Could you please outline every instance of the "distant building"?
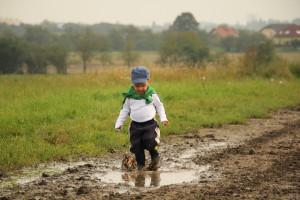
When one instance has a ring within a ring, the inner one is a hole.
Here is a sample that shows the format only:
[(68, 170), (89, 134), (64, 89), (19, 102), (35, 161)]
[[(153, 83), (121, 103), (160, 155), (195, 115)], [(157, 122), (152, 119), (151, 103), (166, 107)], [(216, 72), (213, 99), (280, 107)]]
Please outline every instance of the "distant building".
[(212, 29), (209, 34), (215, 35), (220, 38), (224, 38), (230, 36), (232, 36), (237, 37), (238, 35), (237, 31), (235, 29), (225, 26), (220, 26), (216, 28), (214, 28)]
[(22, 23), (19, 19), (5, 18), (0, 18), (0, 23), (4, 23), (10, 25), (17, 25), (17, 26), (21, 24)]
[(267, 26), (266, 26), (259, 31), (261, 33), (267, 37), (267, 38), (271, 39), (281, 30), (293, 24), (271, 24)]
[(290, 25), (278, 31), (274, 37), (273, 40), (276, 45), (283, 46), (289, 46), (291, 45), (291, 41), (296, 40), (300, 41), (300, 26), (295, 24)]

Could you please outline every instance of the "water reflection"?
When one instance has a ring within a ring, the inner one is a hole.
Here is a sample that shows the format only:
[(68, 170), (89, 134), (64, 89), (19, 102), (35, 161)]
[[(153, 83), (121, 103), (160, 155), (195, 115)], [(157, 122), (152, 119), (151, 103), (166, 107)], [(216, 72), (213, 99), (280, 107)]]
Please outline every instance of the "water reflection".
[(153, 186), (155, 187), (160, 185), (161, 178), (160, 177), (160, 172), (154, 171), (156, 172), (142, 172), (130, 173), (126, 173), (122, 174), (122, 180), (126, 182), (133, 182), (135, 187), (146, 187)]
[[(160, 184), (160, 173), (156, 172), (153, 172), (150, 174), (147, 175), (150, 176), (150, 186), (159, 186)], [(142, 173), (138, 173), (138, 174), (136, 178), (135, 186), (138, 187), (145, 187), (146, 180), (147, 174)]]

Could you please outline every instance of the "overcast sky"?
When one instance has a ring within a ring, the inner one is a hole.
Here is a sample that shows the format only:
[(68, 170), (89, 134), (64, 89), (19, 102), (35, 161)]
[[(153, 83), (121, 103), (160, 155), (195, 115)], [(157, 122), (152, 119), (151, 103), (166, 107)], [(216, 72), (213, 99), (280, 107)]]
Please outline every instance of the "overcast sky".
[(46, 20), (54, 22), (68, 22), (92, 24), (101, 22), (127, 24), (142, 25), (150, 25), (154, 22), (159, 25), (167, 23), (173, 23), (176, 17), (183, 12), (191, 12), (199, 23), (202, 21), (216, 23), (239, 24), (244, 25), (247, 21), (253, 17), (265, 20), (271, 19), (292, 21), (295, 18), (300, 18), (300, 0), (0, 0), (0, 18), (16, 18), (25, 23), (32, 23), (36, 24)]

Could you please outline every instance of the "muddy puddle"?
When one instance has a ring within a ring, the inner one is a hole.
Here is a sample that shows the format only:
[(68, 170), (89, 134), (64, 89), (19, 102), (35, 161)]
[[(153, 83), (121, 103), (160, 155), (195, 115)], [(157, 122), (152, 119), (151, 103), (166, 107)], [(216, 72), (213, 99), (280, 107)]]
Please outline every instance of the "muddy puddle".
[[(209, 165), (202, 166), (198, 166), (194, 164), (192, 169), (190, 164), (188, 169), (185, 167), (179, 167), (182, 169), (178, 169), (178, 165), (175, 166), (171, 165), (162, 168), (158, 171), (145, 171), (141, 172), (137, 171), (125, 171), (117, 167), (113, 168), (116, 169), (113, 171), (110, 169), (103, 170), (103, 167), (97, 167), (100, 172), (96, 171), (89, 175), (92, 180), (101, 182), (101, 183), (110, 185), (112, 184), (129, 186), (134, 187), (157, 187), (174, 184), (188, 183), (193, 181), (199, 179), (200, 174), (203, 173), (209, 169)], [(57, 164), (49, 166), (42, 166), (38, 168), (34, 169), (25, 169), (16, 173), (12, 174), (6, 178), (3, 178), (0, 182), (0, 188), (11, 187), (20, 184), (20, 185), (36, 181), (44, 177), (54, 176), (65, 171), (71, 172), (72, 170), (76, 171), (77, 167), (87, 166), (88, 165), (93, 166), (98, 164), (96, 163), (76, 162), (78, 163), (64, 164)], [(187, 152), (187, 155), (183, 154), (180, 159), (185, 159), (190, 157), (191, 152)], [(182, 163), (177, 163), (181, 166), (183, 166)], [(122, 193), (121, 191), (118, 192)]]
[[(119, 155), (119, 158), (111, 158), (105, 161), (101, 160), (95, 160), (87, 162), (78, 162), (65, 164), (57, 163), (50, 165), (26, 169), (10, 174), (0, 180), (0, 188), (5, 188), (39, 181), (46, 178), (60, 176), (61, 179), (67, 179), (72, 176), (73, 179), (81, 180), (89, 180), (94, 183), (91, 185), (100, 185), (107, 186), (118, 185), (130, 187), (144, 188), (157, 187), (174, 184), (189, 183), (199, 179), (200, 175), (204, 173), (208, 173), (210, 166), (206, 165), (200, 166), (194, 163), (192, 158), (196, 155), (204, 154), (207, 151), (213, 148), (220, 148), (224, 147), (228, 144), (224, 142), (215, 142), (195, 148), (182, 151), (178, 149), (174, 151), (164, 152), (171, 147), (162, 148), (162, 154), (169, 154), (167, 158), (162, 157), (161, 162), (162, 167), (157, 171), (147, 171), (143, 172), (133, 171), (124, 171), (121, 167), (121, 162), (122, 156)], [(123, 189), (117, 192), (121, 193), (128, 191), (122, 187)]]
[(163, 170), (156, 171), (152, 171), (136, 172), (138, 171), (130, 172), (123, 172), (121, 171), (109, 172), (106, 174), (97, 173), (92, 176), (98, 179), (105, 183), (124, 184), (134, 187), (156, 187), (174, 184), (188, 183), (198, 179), (201, 173), (205, 172), (209, 169), (209, 165), (205, 166), (201, 166), (196, 169), (192, 169), (173, 171), (161, 171)]
[[(161, 166), (158, 171), (146, 171), (142, 172), (136, 171), (127, 171), (123, 169), (121, 165), (123, 156), (123, 152), (115, 152), (101, 158), (88, 158), (80, 162), (67, 163), (67, 164), (56, 163), (52, 165), (43, 166), (33, 169), (26, 169), (13, 174), (10, 174), (0, 180), (0, 187), (3, 191), (3, 195), (10, 196), (13, 192), (14, 188), (27, 194), (36, 193), (41, 190), (56, 191), (49, 193), (49, 199), (55, 199), (57, 194), (65, 196), (75, 196), (92, 190), (97, 191), (101, 190), (105, 194), (118, 193), (116, 194), (138, 193), (142, 191), (147, 191), (170, 185), (191, 184), (196, 184), (208, 177), (219, 177), (211, 172), (209, 164), (199, 165), (195, 163), (195, 157), (204, 155), (214, 149), (226, 148), (229, 145), (223, 141), (215, 141), (210, 138), (204, 137), (200, 140), (194, 138), (186, 139), (184, 143), (177, 141), (169, 141), (162, 144), (159, 150)], [(148, 163), (151, 159), (148, 152), (145, 151)]]

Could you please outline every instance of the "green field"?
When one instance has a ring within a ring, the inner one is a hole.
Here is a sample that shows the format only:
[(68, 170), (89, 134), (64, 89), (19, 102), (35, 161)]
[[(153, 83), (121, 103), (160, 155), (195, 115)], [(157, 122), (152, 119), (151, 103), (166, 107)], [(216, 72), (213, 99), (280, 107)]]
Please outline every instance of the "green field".
[[(130, 68), (114, 69), (104, 70), (99, 74), (76, 75), (4, 75), (0, 76), (0, 160), (0, 171), (4, 172), (10, 170), (55, 160), (66, 159), (70, 157), (75, 158), (79, 156), (99, 156), (111, 149), (127, 150), (129, 146), (127, 129), (130, 119), (127, 119), (124, 129), (120, 132), (114, 131), (114, 125), (122, 105), (122, 99), (121, 93), (127, 91), (130, 85)], [(250, 117), (269, 117), (268, 111), (300, 104), (300, 79), (264, 79), (256, 77), (248, 78), (235, 77), (221, 78), (212, 78), (208, 75), (204, 78), (202, 72), (196, 73), (198, 69), (190, 70), (180, 70), (171, 72), (167, 69), (152, 69), (152, 85), (157, 91), (165, 105), (166, 112), (170, 122), (169, 126), (161, 127), (163, 138), (169, 134), (180, 134), (200, 129), (202, 127), (211, 127), (229, 123), (240, 124), (246, 123), (246, 119)]]
[[(0, 75), (0, 173), (26, 166), (31, 166), (56, 160), (64, 160), (81, 156), (100, 156), (112, 149), (128, 150), (129, 144), (127, 129), (130, 118), (126, 121), (124, 129), (120, 132), (114, 131), (114, 125), (122, 105), (122, 92), (126, 92), (130, 86), (130, 68), (123, 66), (118, 54), (114, 54), (114, 66), (102, 66), (97, 59), (92, 60), (88, 67), (88, 74), (82, 74), (82, 68), (78, 55), (70, 54), (69, 61), (68, 75)], [(228, 60), (215, 63), (208, 63), (205, 68), (158, 66), (155, 62), (158, 55), (154, 52), (143, 53), (139, 62), (151, 69), (151, 84), (157, 91), (165, 106), (170, 125), (161, 127), (163, 137), (172, 134), (180, 134), (197, 130), (203, 127), (211, 127), (229, 123), (238, 124), (246, 123), (246, 119), (252, 117), (269, 117), (269, 110), (300, 105), (300, 72), (299, 53), (282, 53), (278, 55), (284, 59), (265, 67), (258, 73), (254, 73), (243, 67), (241, 60), (241, 54), (228, 54)]]

